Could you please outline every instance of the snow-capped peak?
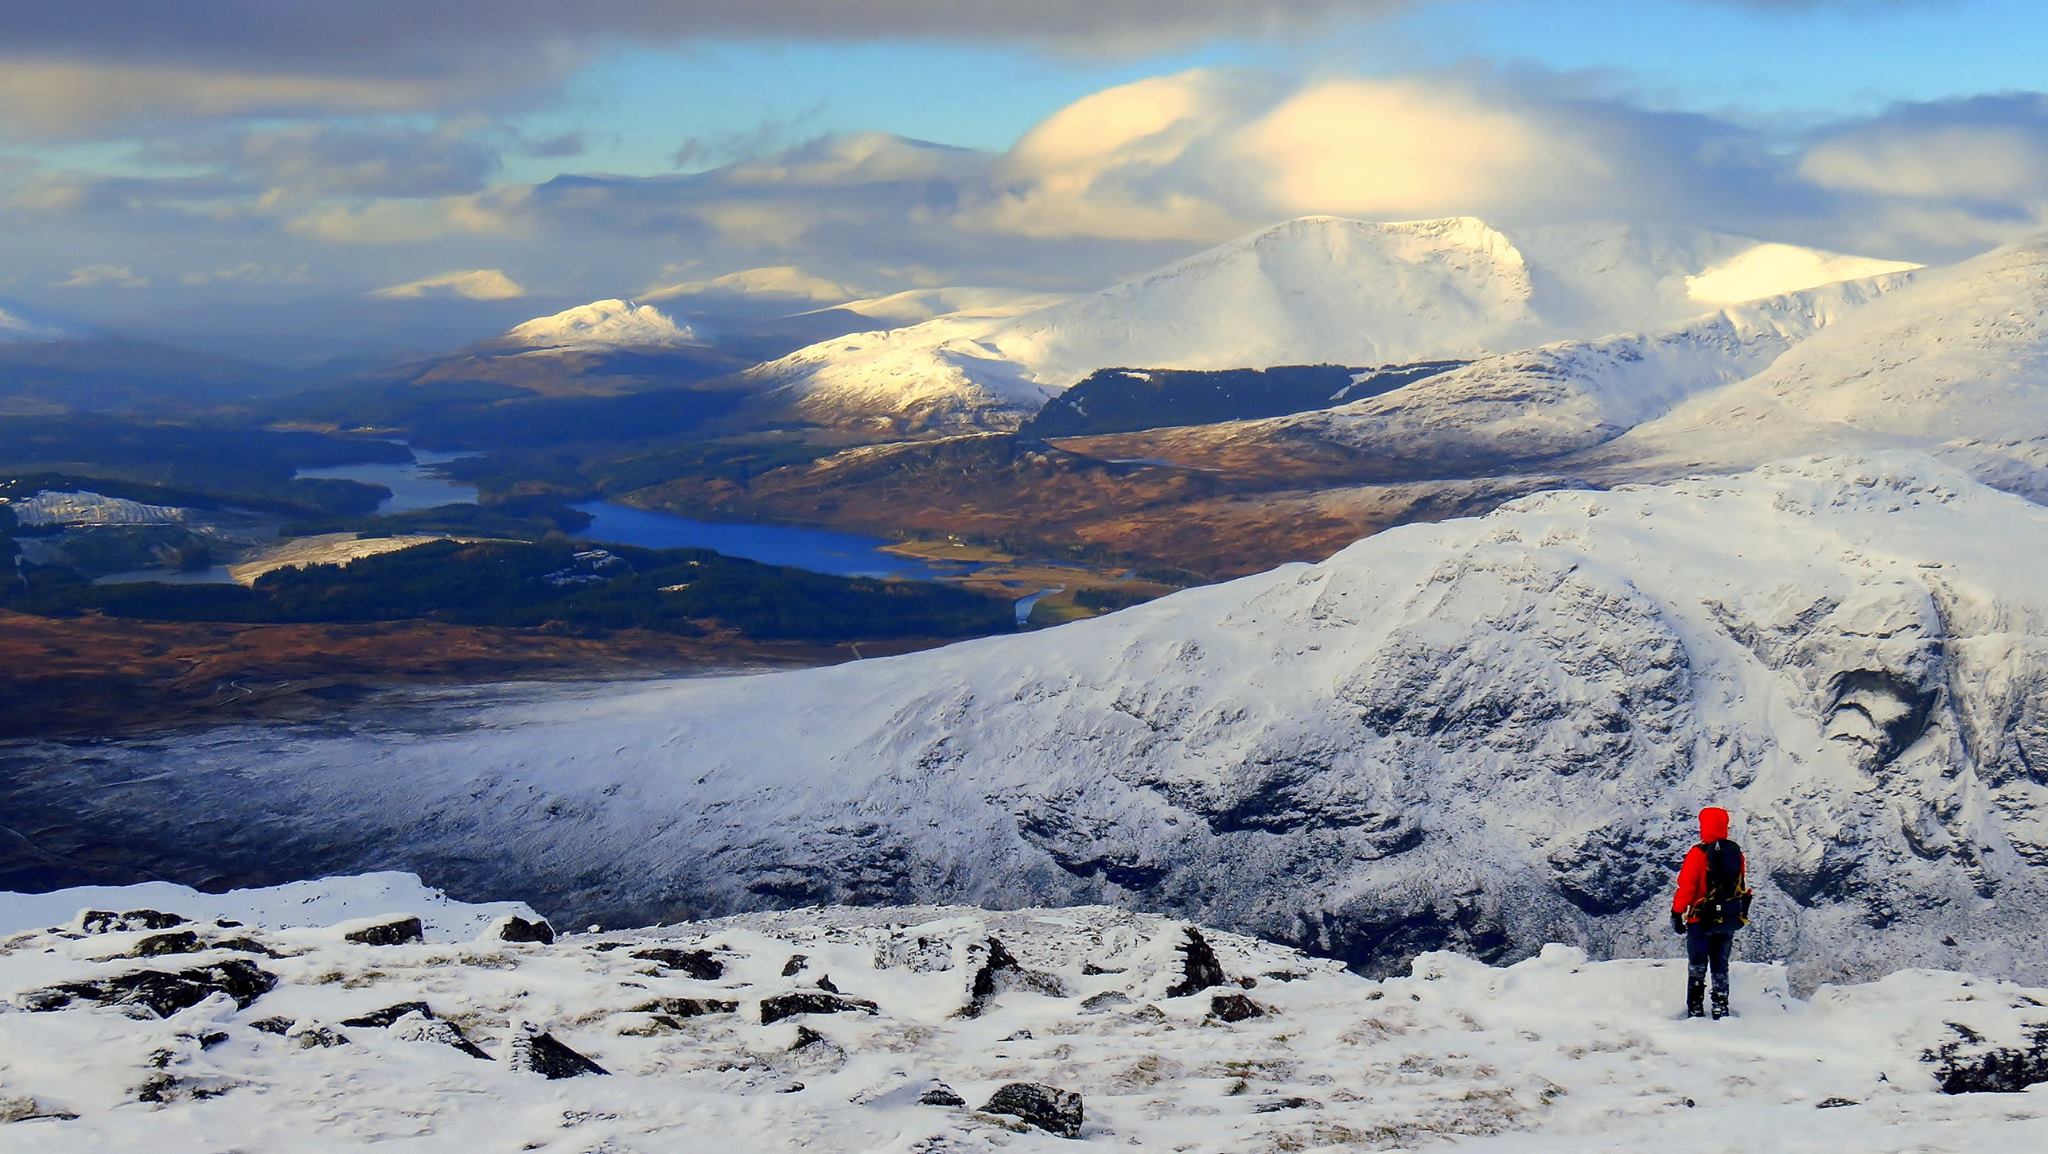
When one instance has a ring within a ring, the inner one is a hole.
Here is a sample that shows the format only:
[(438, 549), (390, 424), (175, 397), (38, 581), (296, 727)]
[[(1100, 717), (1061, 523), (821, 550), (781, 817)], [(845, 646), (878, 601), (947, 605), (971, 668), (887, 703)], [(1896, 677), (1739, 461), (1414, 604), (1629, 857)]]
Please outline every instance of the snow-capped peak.
[(506, 341), (531, 348), (590, 349), (687, 345), (700, 343), (688, 324), (679, 324), (653, 306), (608, 298), (521, 323), (506, 334)]

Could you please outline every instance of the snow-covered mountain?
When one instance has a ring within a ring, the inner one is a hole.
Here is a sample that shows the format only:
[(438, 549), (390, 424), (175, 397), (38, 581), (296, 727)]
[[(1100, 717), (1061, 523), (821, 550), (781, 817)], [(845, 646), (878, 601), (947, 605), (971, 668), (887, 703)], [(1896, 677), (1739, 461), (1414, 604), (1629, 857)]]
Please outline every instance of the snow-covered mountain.
[(1907, 446), (1935, 452), (1990, 480), (2040, 498), (2048, 498), (2048, 233), (1919, 276), (1912, 285), (1788, 351), (1757, 373), (1725, 387), (1703, 393), (1603, 449), (1598, 458), (1666, 473), (1700, 468), (1743, 468), (1773, 457), (1853, 446)]
[(943, 318), (884, 337), (870, 335), (823, 342), (760, 368), (757, 377), (783, 387), (808, 413), (892, 419), (914, 411), (918, 424), (981, 427), (1018, 420), (1015, 412), (1103, 367), (1210, 369), (1313, 363), (1369, 365), (1478, 357), (1562, 339), (1668, 327), (1719, 306), (1907, 270), (1915, 266), (1752, 240), (1704, 230), (1596, 224), (1504, 231), (1472, 218), (1386, 223), (1313, 216), (1286, 222), (1111, 288), (1005, 318), (984, 312)]
[(1749, 939), (1757, 956), (1786, 960), (1800, 985), (1920, 964), (1965, 966), (1998, 976), (2048, 978), (2048, 587), (2048, 511), (1915, 455), (1802, 460), (1747, 474), (1607, 492), (1554, 492), (1520, 500), (1487, 517), (1405, 527), (1366, 540), (1319, 565), (1296, 565), (1056, 630), (821, 670), (677, 682), (468, 709), (444, 702), (427, 732), (372, 731), (353, 738), (266, 729), (217, 732), (201, 747), (106, 750), (86, 774), (154, 773), (182, 800), (173, 811), (51, 771), (17, 783), (3, 801), (53, 847), (61, 828), (122, 829), (162, 873), (186, 844), (183, 814), (218, 814), (206, 866), (292, 855), (332, 867), (398, 863), (486, 893), (514, 878), (545, 913), (637, 919), (831, 901), (1103, 902), (1179, 914), (1334, 954), (1373, 972), (1397, 971), (1420, 950), (1450, 947), (1501, 960), (1562, 940), (1608, 956), (1660, 951), (1665, 893), (1702, 803), (1732, 807), (1761, 896)]
[[(1407, 1149), (1460, 1140), (1504, 1153), (1593, 1148), (1703, 1153), (1767, 1130), (1757, 1149), (2034, 1151), (2048, 1117), (2048, 1096), (2013, 1091), (2045, 1077), (2042, 990), (1924, 971), (1794, 998), (1779, 966), (1737, 964), (1733, 977), (1738, 1018), (1710, 1023), (1673, 1020), (1684, 973), (1675, 960), (1598, 962), (1562, 945), (1506, 969), (1439, 952), (1380, 982), (1267, 943), (1104, 907), (998, 912), (964, 907), (826, 908), (633, 930), (559, 935), (510, 918), (450, 936), (471, 906), (376, 903), (356, 878), (298, 886), (306, 909), (278, 918), (280, 891), (189, 896), (143, 910), (74, 891), (67, 910), (0, 940), (0, 1126), (10, 1150), (323, 1151), (408, 1147), (433, 1150), (1042, 1151), (1098, 1147), (1207, 1153), (1394, 1145)], [(373, 914), (331, 926), (320, 915)]]
[(1167, 459), (1192, 462), (1254, 444), (1279, 455), (1335, 449), (1381, 464), (1390, 477), (1431, 476), (1433, 469), (1467, 470), (1538, 461), (1598, 445), (1665, 414), (1689, 398), (1744, 379), (1764, 369), (1811, 336), (1910, 284), (1913, 273), (1892, 273), (1725, 307), (1669, 328), (1548, 344), (1490, 357), (1360, 401), (1281, 417), (1156, 430), (1145, 435), (1148, 451)]
[(688, 324), (679, 324), (654, 306), (608, 298), (521, 323), (507, 332), (502, 339), (509, 344), (539, 350), (568, 350), (581, 351), (680, 346), (699, 343)]

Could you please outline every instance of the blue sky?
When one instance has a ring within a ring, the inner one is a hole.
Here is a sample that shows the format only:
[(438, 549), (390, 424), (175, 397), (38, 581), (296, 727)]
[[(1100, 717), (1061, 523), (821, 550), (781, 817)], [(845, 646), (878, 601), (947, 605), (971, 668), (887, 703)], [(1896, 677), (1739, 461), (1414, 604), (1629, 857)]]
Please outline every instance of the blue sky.
[[(582, 0), (359, 0), (345, 7), (245, 0), (122, 1), (17, 12), (0, 54), (0, 300), (102, 323), (294, 350), (339, 338), (442, 342), (579, 299), (677, 289), (746, 269), (794, 267), (819, 281), (875, 293), (936, 284), (1089, 288), (1289, 215), (1318, 211), (1376, 218), (1476, 214), (1506, 225), (1598, 217), (1711, 228), (1885, 256), (1941, 261), (2048, 227), (2048, 5), (2018, 0), (1042, 0), (1032, 6), (989, 0)], [(963, 152), (920, 150), (895, 136), (959, 146)]]
[[(1889, 104), (2042, 87), (2048, 77), (2048, 5), (2026, 0), (1837, 4), (1617, 3), (1612, 0), (1453, 0), (1390, 16), (1315, 24), (1296, 34), (1224, 39), (1160, 54), (1102, 57), (1029, 45), (999, 46), (906, 40), (865, 44), (743, 41), (612, 53), (569, 84), (559, 105), (523, 118), (537, 133), (587, 132), (592, 168), (625, 172), (667, 171), (682, 137), (779, 139), (880, 128), (912, 137), (988, 149), (1004, 149), (1039, 120), (1088, 93), (1143, 77), (1201, 67), (1255, 68), (1297, 74), (1394, 73), (1486, 62), (1583, 75), (1586, 83), (1631, 94), (1645, 105), (1710, 110), (1767, 123), (1798, 125), (1880, 110)], [(526, 161), (513, 175), (545, 178), (549, 166)]]

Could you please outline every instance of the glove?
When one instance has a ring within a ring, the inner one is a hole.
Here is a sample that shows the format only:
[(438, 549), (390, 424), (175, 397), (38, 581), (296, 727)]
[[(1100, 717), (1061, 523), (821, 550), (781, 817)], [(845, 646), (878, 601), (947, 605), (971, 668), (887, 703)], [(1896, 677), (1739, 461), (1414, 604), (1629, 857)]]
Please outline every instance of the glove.
[(1671, 926), (1674, 933), (1678, 935), (1683, 935), (1687, 933), (1687, 927), (1683, 915), (1674, 910), (1671, 914)]

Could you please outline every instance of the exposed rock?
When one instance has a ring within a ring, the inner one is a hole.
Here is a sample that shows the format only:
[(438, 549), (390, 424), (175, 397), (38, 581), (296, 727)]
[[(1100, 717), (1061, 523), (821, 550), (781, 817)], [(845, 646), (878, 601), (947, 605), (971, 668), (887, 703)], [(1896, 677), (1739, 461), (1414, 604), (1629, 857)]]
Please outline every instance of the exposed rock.
[(550, 1080), (590, 1075), (604, 1075), (609, 1073), (592, 1060), (571, 1048), (534, 1024), (522, 1022), (515, 1031), (507, 1050), (507, 1065), (513, 1069), (537, 1073)]
[(1321, 1107), (1319, 1102), (1301, 1097), (1286, 1097), (1260, 1103), (1254, 1107), (1254, 1113), (1264, 1114), (1280, 1112), (1286, 1110)]
[(487, 938), (513, 943), (534, 943), (547, 945), (555, 943), (556, 935), (551, 925), (544, 919), (530, 920), (514, 915), (507, 915), (494, 923), (486, 931)]
[(29, 1011), (57, 1011), (79, 1001), (100, 1005), (135, 1005), (145, 1008), (162, 1018), (198, 1004), (216, 993), (228, 995), (238, 1008), (245, 1008), (276, 985), (277, 978), (247, 961), (237, 959), (177, 972), (142, 970), (94, 981), (63, 984), (23, 994), (19, 1000)]
[(787, 977), (794, 976), (803, 969), (809, 959), (805, 954), (794, 954), (786, 962), (781, 972), (782, 976)]
[(738, 1002), (709, 999), (668, 997), (658, 999), (636, 1006), (632, 1012), (664, 1015), (680, 1019), (684, 1019), (718, 1013), (737, 1012)]
[(796, 1038), (790, 1047), (790, 1051), (798, 1051), (821, 1045), (832, 1045), (831, 1041), (822, 1034), (808, 1026), (798, 1024)]
[(355, 1017), (343, 1019), (341, 1025), (350, 1027), (387, 1028), (401, 1018), (414, 1014), (432, 1020), (435, 1016), (426, 1003), (421, 1001), (409, 1001), (396, 1004)]
[(922, 1093), (917, 1100), (920, 1105), (947, 1107), (965, 1106), (965, 1100), (957, 1093), (944, 1083), (938, 1083)]
[(1037, 1083), (1011, 1083), (1000, 1088), (982, 1108), (982, 1112), (1016, 1117), (1033, 1126), (1064, 1138), (1079, 1139), (1083, 1120), (1083, 1101), (1081, 1095)]
[(1837, 1096), (1831, 1096), (1820, 1101), (1815, 1106), (1820, 1109), (1830, 1109), (1860, 1105), (1859, 1101)]
[(819, 978), (816, 984), (817, 988), (826, 992), (836, 994), (841, 993), (840, 989), (833, 983), (829, 974)]
[(252, 938), (246, 937), (235, 937), (213, 942), (209, 948), (255, 954), (267, 957), (278, 957), (276, 951)]
[(128, 956), (135, 958), (145, 958), (197, 952), (205, 948), (200, 942), (196, 933), (188, 930), (155, 934), (140, 940)]
[(715, 981), (724, 975), (724, 963), (707, 950), (688, 950), (665, 947), (653, 947), (634, 951), (631, 956), (637, 959), (655, 962), (666, 970), (679, 971), (698, 980)]
[(45, 1109), (33, 1096), (0, 1093), (0, 1125), (41, 1119), (56, 1120), (76, 1120), (78, 1115), (70, 1113)]
[(877, 1013), (879, 1008), (875, 1002), (825, 992), (800, 991), (763, 999), (760, 1010), (762, 1024), (770, 1024), (795, 1015), (853, 1012)]
[(330, 1048), (350, 1044), (350, 1039), (338, 1030), (321, 1023), (299, 1023), (285, 1036), (299, 1049)]
[(1234, 1023), (1265, 1016), (1268, 1010), (1242, 993), (1213, 995), (1211, 1003), (1211, 1015), (1227, 1023)]
[(426, 1042), (449, 1046), (473, 1058), (489, 1061), (492, 1057), (468, 1038), (459, 1026), (450, 1021), (415, 1015), (406, 1017), (393, 1023), (392, 1035), (407, 1042)]
[(248, 1023), (252, 1029), (262, 1032), (282, 1036), (287, 1035), (295, 1023), (295, 1019), (282, 1016), (270, 1016)]
[(1054, 996), (1065, 996), (1067, 991), (1057, 976), (1028, 969), (1015, 958), (998, 938), (991, 936), (983, 943), (970, 947), (970, 957), (979, 954), (982, 959), (969, 978), (969, 1001), (961, 1012), (962, 1016), (973, 1018), (984, 1014), (997, 994), (1013, 990), (1026, 990)]
[(1935, 1065), (1935, 1078), (1940, 1091), (1949, 1094), (1988, 1092), (2012, 1093), (2024, 1091), (2036, 1084), (2048, 1082), (2048, 1022), (2029, 1026), (2026, 1045), (2013, 1047), (1990, 1047), (1982, 1036), (1965, 1026), (1949, 1023), (1956, 1037), (1922, 1054), (1922, 1061)]
[(175, 914), (146, 909), (116, 913), (109, 911), (88, 910), (81, 913), (78, 920), (78, 928), (85, 934), (97, 934), (169, 929), (186, 923), (187, 919)]
[(420, 918), (415, 916), (389, 920), (346, 932), (343, 937), (348, 941), (369, 946), (393, 946), (423, 942), (424, 929)]
[(1185, 941), (1178, 947), (1183, 956), (1181, 980), (1168, 989), (1167, 997), (1187, 996), (1228, 982), (1213, 948), (1198, 930), (1191, 926), (1185, 928)]
[(1081, 1007), (1084, 1011), (1094, 1013), (1132, 1004), (1132, 999), (1118, 991), (1105, 991), (1088, 997), (1081, 1002)]

